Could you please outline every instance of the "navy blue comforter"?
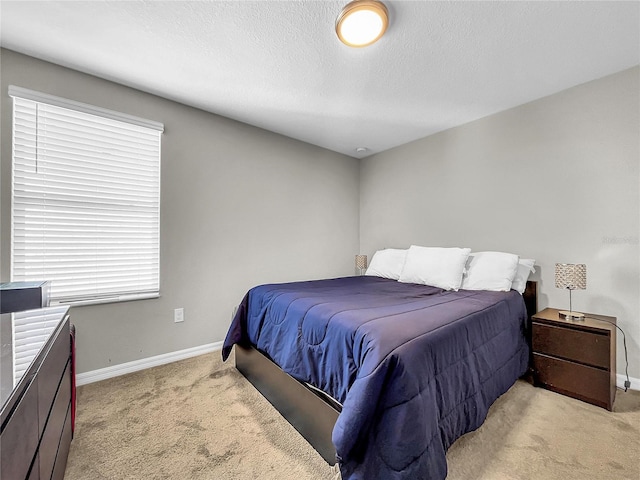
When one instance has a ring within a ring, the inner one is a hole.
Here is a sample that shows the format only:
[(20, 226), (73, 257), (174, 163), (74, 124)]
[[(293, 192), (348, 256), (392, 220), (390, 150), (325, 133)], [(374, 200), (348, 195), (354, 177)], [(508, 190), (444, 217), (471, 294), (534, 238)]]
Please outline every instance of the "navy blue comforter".
[(226, 359), (235, 343), (250, 343), (269, 356), (286, 372), (325, 391), (344, 405), (332, 434), (343, 480), (407, 479), (416, 480), (442, 480), (447, 472), (445, 454), (450, 445), (464, 433), (477, 429), (483, 422), (491, 404), (510, 387), (527, 369), (528, 349), (524, 333), (527, 315), (523, 299), (517, 292), (449, 291), (423, 285), (407, 284), (376, 277), (360, 276), (315, 281), (257, 286), (250, 290), (242, 301), (225, 340), (222, 356)]

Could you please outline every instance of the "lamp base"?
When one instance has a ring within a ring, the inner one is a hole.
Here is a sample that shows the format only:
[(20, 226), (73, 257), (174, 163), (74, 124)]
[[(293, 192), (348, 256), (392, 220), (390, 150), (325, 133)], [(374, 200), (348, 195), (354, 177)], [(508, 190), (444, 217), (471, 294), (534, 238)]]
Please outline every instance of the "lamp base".
[(574, 320), (581, 321), (585, 319), (585, 314), (583, 313), (572, 311), (559, 311), (559, 314), (560, 318), (564, 318), (567, 320)]

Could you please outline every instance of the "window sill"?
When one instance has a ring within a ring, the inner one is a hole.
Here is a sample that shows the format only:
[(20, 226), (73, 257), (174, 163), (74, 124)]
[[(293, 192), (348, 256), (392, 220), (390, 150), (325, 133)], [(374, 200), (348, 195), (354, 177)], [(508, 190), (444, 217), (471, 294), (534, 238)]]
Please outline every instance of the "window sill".
[(159, 298), (161, 293), (150, 293), (148, 294), (115, 295), (117, 296), (87, 299), (71, 300), (52, 300), (50, 304), (54, 305), (84, 306), (94, 305), (116, 303), (152, 299)]

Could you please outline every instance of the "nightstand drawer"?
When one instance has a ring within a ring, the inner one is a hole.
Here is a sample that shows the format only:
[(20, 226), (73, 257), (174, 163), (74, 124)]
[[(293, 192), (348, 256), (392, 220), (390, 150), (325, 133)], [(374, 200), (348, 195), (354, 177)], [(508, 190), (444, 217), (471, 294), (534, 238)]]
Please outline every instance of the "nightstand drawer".
[(536, 383), (554, 391), (606, 408), (611, 409), (612, 401), (610, 389), (611, 373), (600, 369), (540, 354), (534, 352), (533, 359)]
[(611, 357), (609, 336), (595, 333), (576, 330), (567, 328), (541, 324), (533, 321), (532, 348), (534, 352), (554, 356), (609, 370)]

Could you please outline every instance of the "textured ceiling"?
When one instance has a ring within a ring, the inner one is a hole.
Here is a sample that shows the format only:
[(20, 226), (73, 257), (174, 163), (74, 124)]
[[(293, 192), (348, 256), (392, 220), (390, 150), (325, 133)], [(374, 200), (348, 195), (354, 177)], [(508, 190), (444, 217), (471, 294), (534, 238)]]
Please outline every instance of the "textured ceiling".
[[(640, 2), (597, 2), (457, 2), (387, 1), (391, 21), (387, 33), (378, 43), (363, 49), (347, 48), (336, 39), (334, 21), (346, 1), (236, 1), (224, 2), (92, 1), (0, 2), (0, 42), (3, 47), (114, 81), (349, 155), (363, 157), (639, 64)], [(356, 153), (357, 147), (367, 147), (366, 153)]]

